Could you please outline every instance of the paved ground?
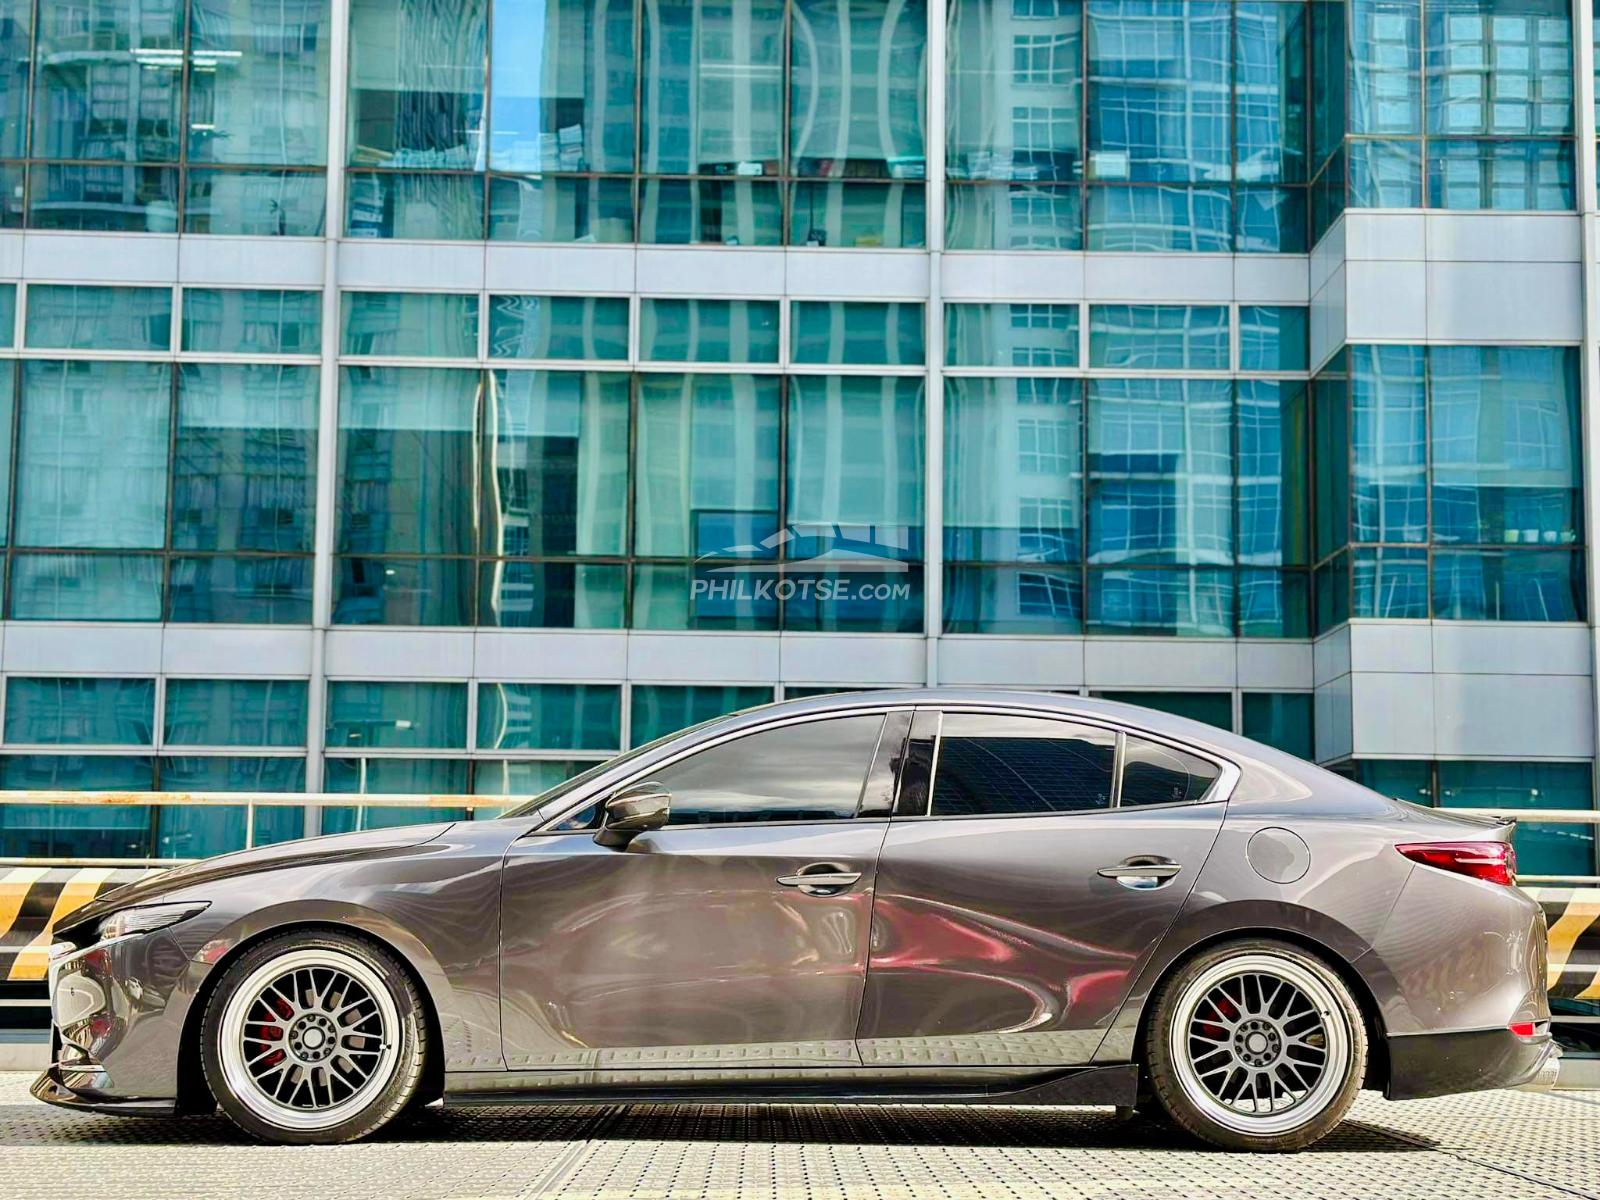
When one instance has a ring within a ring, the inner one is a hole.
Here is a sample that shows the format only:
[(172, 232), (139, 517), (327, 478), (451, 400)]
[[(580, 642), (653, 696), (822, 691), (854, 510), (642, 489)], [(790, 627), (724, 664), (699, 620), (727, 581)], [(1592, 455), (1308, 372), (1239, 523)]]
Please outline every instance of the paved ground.
[(1600, 1093), (1502, 1093), (1398, 1104), (1363, 1095), (1352, 1120), (1314, 1150), (1291, 1156), (1224, 1155), (1193, 1149), (1157, 1123), (1138, 1117), (1119, 1124), (1107, 1110), (1047, 1110), (778, 1107), (616, 1106), (600, 1109), (425, 1110), (371, 1144), (321, 1148), (275, 1148), (248, 1143), (220, 1117), (167, 1122), (80, 1116), (39, 1105), (26, 1095), (27, 1075), (0, 1074), (0, 1197), (199, 1197), (348, 1198), (590, 1197), (608, 1200), (687, 1200), (692, 1197), (818, 1200), (965, 1200), (1110, 1200), (1193, 1200), (1476, 1199), (1600, 1197)]

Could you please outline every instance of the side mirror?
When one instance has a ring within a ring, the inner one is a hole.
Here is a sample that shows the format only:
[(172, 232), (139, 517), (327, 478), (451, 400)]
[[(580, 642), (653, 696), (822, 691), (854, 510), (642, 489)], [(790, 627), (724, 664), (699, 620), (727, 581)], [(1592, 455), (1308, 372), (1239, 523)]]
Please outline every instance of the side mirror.
[(670, 816), (671, 794), (663, 785), (653, 782), (646, 782), (628, 788), (612, 796), (604, 802), (602, 827), (593, 838), (598, 845), (623, 850), (638, 834), (659, 829), (666, 825)]

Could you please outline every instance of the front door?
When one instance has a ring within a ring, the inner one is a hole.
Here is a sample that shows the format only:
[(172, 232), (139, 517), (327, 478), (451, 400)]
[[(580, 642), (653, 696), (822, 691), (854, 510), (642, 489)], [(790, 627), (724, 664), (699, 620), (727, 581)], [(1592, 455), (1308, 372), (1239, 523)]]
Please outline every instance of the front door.
[(655, 1081), (726, 1076), (728, 1070), (801, 1071), (856, 1066), (854, 1040), (863, 992), (876, 865), (888, 818), (857, 816), (862, 796), (888, 769), (893, 750), (873, 769), (886, 714), (880, 712), (782, 724), (712, 745), (629, 781), (659, 783), (671, 793), (671, 819), (665, 828), (637, 836), (624, 850), (597, 845), (590, 829), (531, 834), (513, 844), (504, 865), (501, 980), (503, 1048), (508, 1069), (557, 1073), (562, 1083)]
[(1086, 723), (1031, 715), (953, 711), (919, 714), (901, 783), (901, 800), (880, 856), (869, 974), (859, 1044), (866, 1065), (969, 1066), (1025, 1070), (1089, 1062), (1140, 969), (1188, 896), (1220, 828), (1224, 804), (1211, 801), (1222, 769), (1215, 762), (1164, 743)]

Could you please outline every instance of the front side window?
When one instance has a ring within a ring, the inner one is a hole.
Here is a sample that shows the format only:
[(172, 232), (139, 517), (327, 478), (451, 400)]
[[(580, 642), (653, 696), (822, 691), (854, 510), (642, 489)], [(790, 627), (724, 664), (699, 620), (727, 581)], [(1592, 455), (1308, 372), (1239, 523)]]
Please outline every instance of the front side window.
[(670, 826), (763, 822), (801, 822), (853, 818), (884, 721), (882, 713), (809, 722), (755, 733), (701, 751), (648, 776), (671, 792)]

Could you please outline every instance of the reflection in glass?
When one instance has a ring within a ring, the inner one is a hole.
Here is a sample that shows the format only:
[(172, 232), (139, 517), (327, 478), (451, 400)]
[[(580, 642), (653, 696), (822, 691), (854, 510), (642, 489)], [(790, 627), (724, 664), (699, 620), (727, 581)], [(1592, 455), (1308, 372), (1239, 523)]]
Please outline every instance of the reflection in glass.
[[(358, 794), (458, 795), (466, 793), (470, 763), (465, 759), (401, 758), (374, 757), (354, 759), (326, 759), (325, 789), (330, 792)], [(323, 807), (322, 812), (322, 833), (327, 834), (446, 821), (468, 820), (469, 812), (462, 808), (378, 807)]]
[[(172, 398), (170, 365), (155, 363), (33, 360), (25, 363), (18, 439), (15, 532), (16, 545), (49, 547), (160, 548), (166, 540), (168, 441)], [(153, 561), (159, 610), (160, 560)], [(85, 604), (96, 605), (99, 598), (85, 597)]]
[(367, 554), (389, 552), (435, 554), (470, 553), (473, 548), (474, 515), (475, 417), (481, 376), (476, 370), (348, 367), (342, 368), (339, 416), (339, 490), (337, 548), (342, 553)]
[(633, 570), (632, 629), (688, 630), (771, 630), (777, 628), (779, 605), (774, 589), (777, 572), (743, 573), (737, 564), (718, 564), (714, 558), (693, 563), (638, 563)]
[(28, 291), (24, 343), (28, 348), (137, 351), (166, 351), (171, 345), (172, 293), (169, 288), (138, 288), (32, 284)]
[(1412, 141), (1383, 141), (1362, 139), (1348, 142), (1349, 204), (1352, 208), (1391, 208), (1420, 207), (1423, 202), (1419, 143)]
[[(151, 853), (151, 808), (139, 805), (34, 806), (8, 804), (0, 807), (0, 853), (10, 856), (37, 858), (66, 857), (148, 857)], [(154, 761), (149, 757), (65, 755), (13, 755), (0, 759), (0, 786), (8, 790), (95, 790), (146, 791), (154, 786)]]
[(604, 297), (498, 295), (489, 297), (488, 355), (492, 358), (616, 360), (627, 359), (629, 306), (627, 297)]
[(1353, 500), (1351, 540), (1365, 542), (1425, 542), (1427, 535), (1427, 493), (1425, 470), (1427, 450), (1423, 346), (1353, 346), (1349, 348), (1352, 475)]
[[(993, 379), (950, 377), (945, 379), (945, 556), (951, 561), (1057, 563), (1082, 561), (1083, 424), (1082, 381), (1071, 379)], [(1072, 606), (1073, 617), (1081, 616), (1081, 605)]]
[(1275, 306), (1241, 305), (1239, 310), (1240, 332), (1240, 372), (1297, 372), (1307, 370), (1309, 357), (1309, 308), (1302, 306)]
[(312, 563), (309, 556), (209, 556), (173, 557), (169, 569), (169, 607), (166, 620), (174, 622), (245, 624), (309, 624), (311, 620)]
[(783, 227), (779, 183), (739, 179), (645, 179), (641, 186), (640, 241), (646, 243), (760, 246), (781, 244)]
[(1354, 600), (1350, 616), (1392, 619), (1421, 619), (1428, 617), (1428, 556), (1425, 549), (1397, 547), (1357, 547), (1351, 553)]
[(1075, 250), (1083, 248), (1082, 190), (1078, 186), (1015, 184), (950, 185), (946, 187), (946, 248), (952, 250)]
[(495, 241), (566, 243), (578, 242), (627, 243), (634, 238), (633, 185), (630, 179), (600, 178), (525, 177), (517, 178), (496, 176), (490, 179), (488, 238)]
[(321, 172), (286, 171), (206, 170), (190, 168), (186, 173), (184, 233), (247, 236), (319, 237), (324, 233), (326, 180)]
[(1349, 0), (1349, 132), (1359, 134), (1389, 135), (1421, 133), (1421, 0)]
[[(647, 174), (690, 175), (775, 175), (782, 155), (784, 0), (734, 0), (726, 4), (707, 4), (692, 0), (646, 0), (643, 6), (640, 167)], [(631, 93), (625, 100), (631, 111)]]
[(369, 172), (352, 170), (346, 174), (346, 237), (394, 238), (432, 240), (476, 240), (484, 237), (484, 177), (472, 174), (409, 172)]
[(1441, 136), (1556, 136), (1573, 132), (1572, 7), (1563, 0), (1519, 0), (1514, 4), (1489, 0), (1428, 0), (1426, 36), (1428, 133)]
[(516, 557), (622, 553), (626, 509), (629, 385), (627, 375), (556, 371), (494, 371), (486, 417), (481, 479), (484, 500), (482, 550), (486, 553)]
[(493, 110), (489, 165), (496, 170), (531, 173), (629, 171), (634, 165), (634, 8), (632, 0), (495, 0), (493, 7), (491, 63)]
[(27, 105), (30, 74), (33, 0), (0, 0), (0, 158), (19, 158), (23, 155), (27, 134)]
[(328, 685), (327, 747), (331, 748), (348, 746), (414, 749), (465, 748), (467, 735), (467, 684), (461, 683), (330, 681)]
[(1312, 693), (1248, 692), (1242, 696), (1242, 733), (1247, 737), (1309, 761), (1314, 761), (1314, 697)]
[(174, 446), (171, 545), (183, 550), (311, 551), (315, 501), (316, 439), (319, 383), (317, 367), (187, 363), (180, 366), (178, 428)]
[(316, 355), (321, 348), (321, 293), (316, 291), (289, 291), (246, 289), (186, 288), (183, 295), (182, 324), (182, 347), (185, 351), (261, 355), (292, 354)]
[(1219, 637), (1233, 637), (1234, 579), (1233, 571), (1210, 569), (1119, 569), (1089, 571), (1088, 620), (1090, 634), (1161, 635)]
[(1229, 360), (1230, 317), (1226, 306), (1138, 305), (1092, 305), (1090, 312), (1090, 366), (1150, 370), (1228, 370)]
[(624, 622), (627, 569), (622, 565), (574, 562), (532, 562), (513, 560), (498, 560), (481, 563), (477, 622), (480, 626), (509, 628), (621, 628)]
[(1235, 11), (1235, 134), (1236, 178), (1243, 182), (1301, 182), (1307, 178), (1306, 147), (1306, 5), (1268, 0), (1238, 0)]
[(473, 564), (468, 558), (398, 559), (346, 558), (337, 561), (333, 607), (333, 623), (405, 626), (465, 626), (473, 624)]
[(34, 678), (11, 676), (6, 681), (5, 741), (10, 744), (33, 745), (91, 745), (142, 746), (154, 743), (155, 684), (153, 680), (104, 678)]
[(946, 304), (945, 309), (945, 361), (948, 366), (1075, 367), (1078, 359), (1078, 305), (1031, 303), (993, 304)]
[[(1438, 763), (1439, 804), (1445, 807), (1516, 809), (1591, 809), (1594, 803), (1589, 763), (1444, 761)], [(1515, 837), (1519, 874), (1586, 875), (1594, 870), (1595, 827), (1586, 825), (1518, 822)]]
[(924, 333), (925, 307), (922, 303), (890, 302), (798, 301), (791, 302), (790, 313), (793, 330), (792, 359), (795, 363), (838, 365), (920, 365), (925, 362)]
[[(159, 763), (162, 791), (295, 792), (304, 791), (305, 762), (303, 757), (238, 757), (188, 756), (162, 758)], [(246, 806), (170, 805), (156, 807), (155, 853), (162, 858), (198, 859), (245, 848)], [(255, 810), (254, 845), (261, 846), (303, 837), (304, 811), (297, 806), (259, 805)]]
[(170, 233), (177, 232), (178, 176), (177, 169), (129, 164), (71, 164), (50, 163), (33, 165), (29, 170), (28, 225), (34, 229)]
[(774, 697), (770, 687), (636, 685), (631, 688), (631, 746), (638, 746), (692, 725), (745, 708), (770, 702)]
[(1308, 233), (1307, 190), (1299, 187), (1287, 188), (1241, 187), (1236, 190), (1234, 200), (1235, 230), (1235, 251), (1239, 253), (1305, 253), (1309, 248)]
[(1241, 380), (1237, 385), (1238, 519), (1238, 562), (1258, 566), (1306, 563), (1309, 509), (1307, 401), (1304, 384)]
[[(876, 558), (920, 558), (923, 485), (923, 377), (805, 376), (791, 378), (789, 385), (787, 524), (825, 531), (849, 525), (869, 541), (860, 551)], [(800, 544), (791, 551), (796, 557), (817, 548)], [(825, 541), (832, 534), (816, 533), (810, 540)]]
[(1429, 204), (1434, 207), (1459, 210), (1491, 209), (1505, 211), (1566, 211), (1575, 207), (1574, 148), (1570, 141), (1529, 141), (1441, 139), (1429, 143)]
[[(353, 165), (381, 165), (400, 168), (481, 168), (485, 75), (486, 0), (350, 0), (349, 131), (348, 161)], [(502, 0), (496, 10), (512, 10), (507, 0)]]
[(1088, 189), (1088, 250), (1095, 251), (1156, 252), (1203, 252), (1224, 253), (1232, 250), (1232, 191), (1226, 187), (1160, 186), (1101, 186)]
[(478, 358), (479, 301), (476, 293), (346, 292), (341, 296), (341, 353), (352, 356)]
[(791, 185), (789, 244), (815, 247), (920, 248), (925, 245), (926, 215), (924, 190), (922, 184), (835, 183), (801, 182)]
[(621, 745), (621, 687), (611, 685), (491, 683), (479, 684), (477, 714), (477, 749), (544, 750), (592, 750), (617, 751)]
[[(1223, 564), (1234, 561), (1232, 388), (1226, 380), (1114, 379), (1091, 381), (1089, 393), (1089, 561), (1099, 563), (1145, 562)], [(1204, 594), (1221, 594), (1205, 575), (1149, 576), (1155, 594), (1169, 588), (1196, 589), (1188, 601), (1196, 621), (1204, 617), (1197, 586), (1205, 583)], [(1111, 576), (1098, 588), (1103, 598), (1136, 585), (1143, 573)]]
[(640, 358), (647, 361), (777, 363), (779, 355), (779, 305), (777, 301), (645, 298), (641, 310)]
[(189, 161), (273, 165), (321, 165), (325, 163), (331, 29), (329, 0), (191, 0), (187, 112)]
[(1241, 569), (1237, 581), (1239, 621), (1238, 637), (1270, 637), (1303, 638), (1311, 635), (1311, 584), (1309, 572), (1298, 570)]
[(1529, 621), (1582, 621), (1585, 613), (1582, 561), (1573, 551), (1479, 550), (1471, 551), (1436, 551), (1433, 557), (1433, 616), (1443, 619)]
[(1082, 576), (1079, 570), (1032, 566), (1020, 567), (981, 567), (951, 566), (945, 571), (944, 626), (945, 633), (990, 633), (1014, 636), (1075, 634), (1083, 632)]
[(307, 684), (302, 680), (172, 679), (167, 682), (164, 710), (164, 741), (165, 745), (241, 747), (298, 747), (307, 744)]
[(12, 556), (9, 617), (20, 620), (48, 620), (159, 621), (162, 615), (162, 559), (155, 555), (81, 554), (30, 554)]

